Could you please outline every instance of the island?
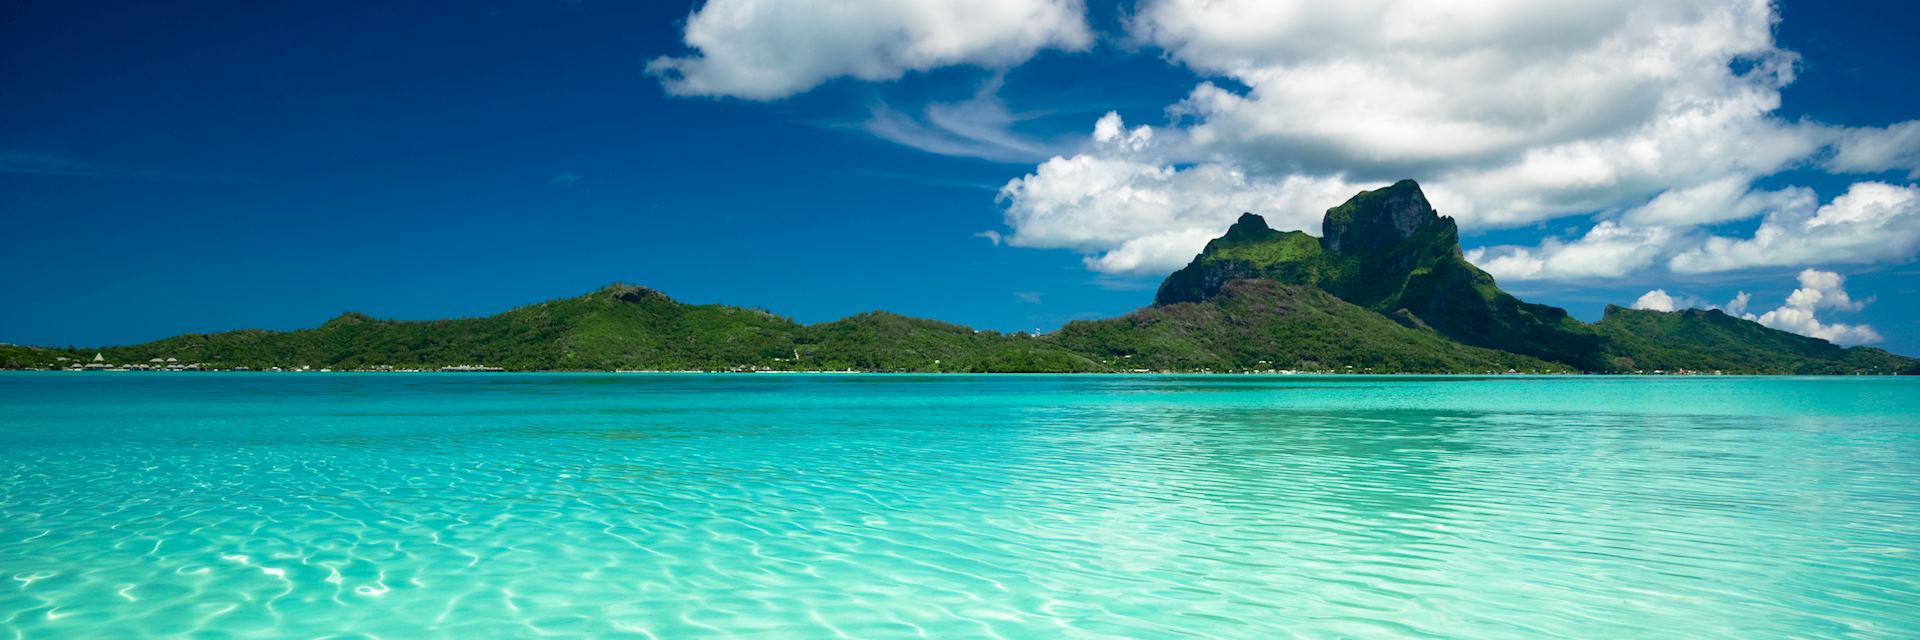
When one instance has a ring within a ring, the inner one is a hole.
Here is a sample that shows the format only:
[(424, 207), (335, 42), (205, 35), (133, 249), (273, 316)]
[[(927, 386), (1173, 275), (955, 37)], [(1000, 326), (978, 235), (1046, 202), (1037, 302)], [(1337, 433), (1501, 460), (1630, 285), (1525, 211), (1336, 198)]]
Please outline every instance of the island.
[(129, 371), (698, 371), (731, 372), (828, 371), (954, 373), (1352, 373), (1563, 374), (1572, 373), (1920, 375), (1920, 361), (1874, 348), (1848, 347), (1767, 327), (1714, 310), (1651, 311), (1608, 306), (1599, 322), (1583, 323), (1560, 308), (1520, 301), (1463, 257), (1455, 221), (1436, 212), (1414, 180), (1405, 181), (1361, 193), (1325, 213), (1320, 236), (1271, 229), (1260, 215), (1248, 213), (1160, 286), (1151, 305), (1119, 318), (1071, 322), (1050, 334), (1003, 333), (877, 311), (808, 326), (765, 310), (725, 305), (689, 305), (641, 285), (615, 284), (581, 296), (535, 303), (485, 317), (422, 321), (388, 320), (347, 312), (315, 328), (292, 331), (247, 330), (182, 335), (141, 344), (84, 349), (0, 345), (0, 368)]

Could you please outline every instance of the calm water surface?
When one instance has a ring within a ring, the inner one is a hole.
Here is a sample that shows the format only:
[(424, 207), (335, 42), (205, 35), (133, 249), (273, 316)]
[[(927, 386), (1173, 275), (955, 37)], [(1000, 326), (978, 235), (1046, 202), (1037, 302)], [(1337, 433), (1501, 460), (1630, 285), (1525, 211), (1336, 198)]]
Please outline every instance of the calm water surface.
[(1920, 636), (1920, 379), (1413, 378), (0, 373), (0, 637), (715, 637), (1222, 637), (1727, 638)]

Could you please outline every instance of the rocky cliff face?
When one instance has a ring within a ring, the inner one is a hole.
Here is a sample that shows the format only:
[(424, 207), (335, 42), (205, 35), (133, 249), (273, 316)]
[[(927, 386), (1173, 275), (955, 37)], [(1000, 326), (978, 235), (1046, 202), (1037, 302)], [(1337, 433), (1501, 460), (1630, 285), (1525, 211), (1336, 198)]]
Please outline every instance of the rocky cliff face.
[(1323, 221), (1321, 245), (1329, 252), (1355, 255), (1380, 254), (1392, 251), (1397, 246), (1436, 225), (1453, 225), (1452, 219), (1440, 217), (1425, 197), (1418, 184), (1411, 180), (1403, 180), (1388, 187), (1356, 195), (1347, 202), (1328, 211)]
[(1320, 250), (1317, 240), (1301, 232), (1282, 232), (1271, 229), (1262, 217), (1247, 212), (1221, 237), (1214, 240), (1186, 267), (1169, 276), (1161, 285), (1155, 296), (1155, 305), (1205, 301), (1218, 295), (1228, 283), (1238, 280), (1262, 279), (1309, 285), (1317, 282)]
[(1248, 212), (1242, 214), (1219, 240), (1229, 242), (1254, 241), (1267, 239), (1273, 231), (1262, 216)]

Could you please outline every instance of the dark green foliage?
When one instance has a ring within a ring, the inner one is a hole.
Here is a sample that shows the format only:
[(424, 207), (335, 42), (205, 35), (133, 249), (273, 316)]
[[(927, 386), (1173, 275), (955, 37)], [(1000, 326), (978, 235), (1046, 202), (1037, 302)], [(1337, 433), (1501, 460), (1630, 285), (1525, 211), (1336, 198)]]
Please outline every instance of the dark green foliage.
[(1914, 373), (1918, 361), (1869, 347), (1842, 348), (1827, 341), (1776, 330), (1714, 310), (1691, 309), (1673, 312), (1626, 309), (1610, 305), (1594, 328), (1611, 339), (1610, 363), (1614, 369), (1634, 371), (1681, 370), (1766, 374), (1857, 374)]
[(144, 344), (103, 350), (112, 362), (143, 362), (152, 357), (172, 357), (209, 366), (365, 368), (379, 366), (418, 368), (476, 364), (519, 370), (602, 370), (628, 368), (685, 369), (723, 369), (767, 363), (790, 355), (799, 324), (764, 312), (718, 305), (684, 305), (650, 289), (617, 284), (584, 296), (529, 305), (489, 317), (427, 321), (376, 320), (361, 314), (347, 313), (314, 329), (286, 332), (249, 330), (210, 334), (190, 334)]
[(1598, 357), (1605, 339), (1558, 307), (1528, 303), (1497, 289), (1491, 276), (1456, 256), (1411, 273), (1395, 296), (1375, 309), (1392, 308), (1408, 312), (1444, 336), (1463, 343), (1529, 355), (1568, 364), (1581, 370), (1598, 371), (1606, 368)]
[(800, 335), (795, 368), (815, 370), (846, 370), (937, 372), (1075, 372), (1103, 370), (1099, 364), (1082, 355), (1066, 351), (1053, 342), (1017, 334), (978, 332), (964, 326), (882, 312), (869, 312), (836, 321), (809, 326)]
[[(6, 344), (0, 344), (0, 369), (37, 369), (68, 365), (73, 360), (81, 357), (78, 353), (62, 350)], [(91, 359), (91, 352), (86, 357)], [(59, 360), (64, 357), (67, 361)]]
[(1155, 305), (1205, 301), (1217, 295), (1228, 282), (1244, 279), (1264, 279), (1316, 287), (1325, 268), (1318, 240), (1300, 231), (1283, 232), (1270, 229), (1262, 217), (1249, 213), (1243, 215), (1223, 236), (1210, 242), (1189, 265), (1166, 278), (1156, 292)]
[[(313, 329), (284, 332), (253, 330), (184, 335), (144, 344), (102, 349), (109, 364), (137, 364), (168, 357), (213, 368), (434, 368), (477, 364), (516, 370), (843, 370), (933, 372), (1071, 372), (1104, 370), (1089, 357), (1069, 352), (1050, 341), (1017, 334), (977, 332), (962, 326), (883, 313), (869, 313), (807, 327), (764, 312), (722, 305), (684, 305), (652, 289), (616, 284), (584, 296), (529, 305), (489, 317), (427, 321), (378, 320), (359, 313), (346, 313)], [(56, 355), (80, 355), (25, 347), (0, 347), (0, 367), (39, 368), (54, 365)]]
[(1509, 370), (1548, 372), (1569, 371), (1567, 366), (1520, 355), (1462, 345), (1428, 331), (1403, 326), (1394, 320), (1315, 289), (1268, 280), (1234, 280), (1207, 302), (1157, 305), (1117, 319), (1070, 322), (1054, 337), (1061, 345), (1076, 351), (1098, 355), (1118, 369), (1235, 371), (1277, 369), (1317, 371), (1503, 373)]

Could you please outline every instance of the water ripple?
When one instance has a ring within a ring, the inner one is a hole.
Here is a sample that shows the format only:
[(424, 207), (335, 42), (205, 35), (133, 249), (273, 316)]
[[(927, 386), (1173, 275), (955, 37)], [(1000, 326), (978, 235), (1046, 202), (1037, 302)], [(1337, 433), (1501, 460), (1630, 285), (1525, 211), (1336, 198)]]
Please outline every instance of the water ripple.
[(1908, 380), (763, 376), (106, 376), (0, 374), (0, 628), (15, 637), (225, 636), (404, 637), (1329, 637), (1916, 637), (1920, 625), (1920, 385)]

